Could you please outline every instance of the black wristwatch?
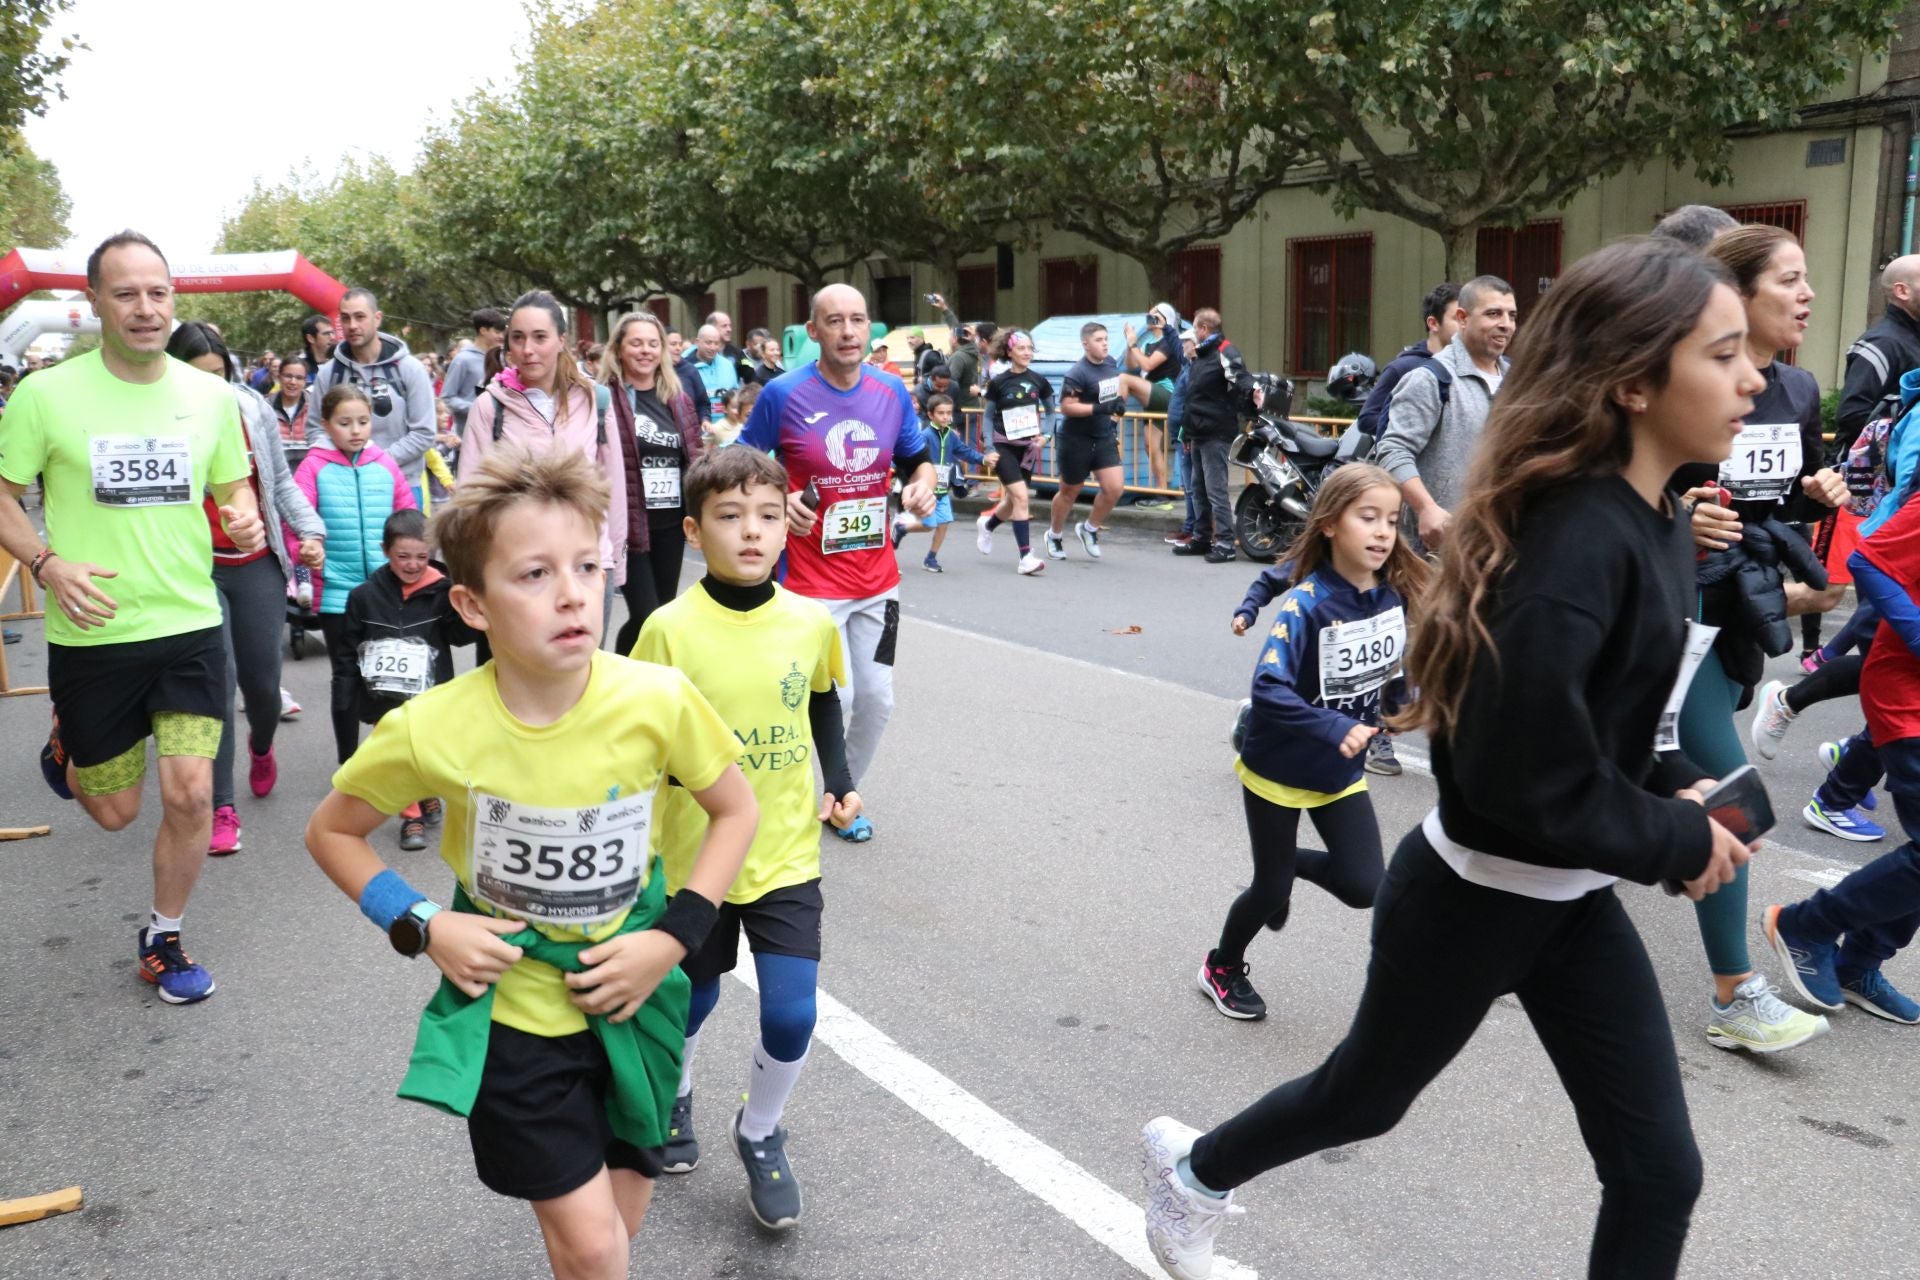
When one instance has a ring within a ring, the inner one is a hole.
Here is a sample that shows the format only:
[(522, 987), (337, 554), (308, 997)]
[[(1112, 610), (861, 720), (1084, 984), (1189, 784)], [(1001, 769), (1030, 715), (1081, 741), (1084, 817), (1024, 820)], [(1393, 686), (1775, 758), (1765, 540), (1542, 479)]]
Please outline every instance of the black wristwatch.
[(390, 942), (400, 954), (409, 958), (416, 958), (427, 950), (429, 922), (442, 908), (429, 900), (422, 899), (411, 906), (393, 921), (388, 930)]

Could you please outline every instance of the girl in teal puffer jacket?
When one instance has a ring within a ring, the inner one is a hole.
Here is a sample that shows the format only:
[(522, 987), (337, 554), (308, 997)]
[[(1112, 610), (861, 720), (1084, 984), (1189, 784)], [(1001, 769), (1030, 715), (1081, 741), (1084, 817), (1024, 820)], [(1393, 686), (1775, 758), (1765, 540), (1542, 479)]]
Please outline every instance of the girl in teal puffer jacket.
[(332, 669), (330, 708), (339, 762), (345, 763), (359, 743), (355, 709), (358, 655), (344, 634), (347, 595), (386, 562), (381, 531), (393, 511), (417, 508), (413, 492), (391, 457), (371, 442), (372, 408), (365, 394), (352, 384), (339, 384), (328, 391), (320, 407), (331, 446), (314, 446), (295, 472), (294, 481), (327, 526), (327, 561), (323, 575), (315, 573), (315, 589)]

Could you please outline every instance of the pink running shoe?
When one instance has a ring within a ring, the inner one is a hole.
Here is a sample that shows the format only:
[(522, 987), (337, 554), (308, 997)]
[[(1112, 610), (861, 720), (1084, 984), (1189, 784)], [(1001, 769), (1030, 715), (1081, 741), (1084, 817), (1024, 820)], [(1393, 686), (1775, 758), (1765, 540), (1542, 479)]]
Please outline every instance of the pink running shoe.
[(214, 812), (211, 836), (208, 853), (213, 856), (226, 856), (239, 852), (242, 847), (241, 837), (242, 831), (236, 810), (231, 806), (219, 806)]
[(253, 754), (249, 748), (250, 761), (249, 774), (250, 787), (254, 796), (263, 798), (270, 794), (277, 781), (277, 764), (273, 750), (271, 746), (265, 754)]

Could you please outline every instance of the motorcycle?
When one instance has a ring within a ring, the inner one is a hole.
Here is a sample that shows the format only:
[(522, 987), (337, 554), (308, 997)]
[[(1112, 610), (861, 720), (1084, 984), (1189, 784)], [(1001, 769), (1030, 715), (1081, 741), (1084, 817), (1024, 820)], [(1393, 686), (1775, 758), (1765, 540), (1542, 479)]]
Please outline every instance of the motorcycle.
[[(1274, 374), (1254, 374), (1254, 380), (1265, 394), (1246, 431), (1235, 438), (1229, 449), (1228, 460), (1252, 474), (1234, 505), (1235, 532), (1242, 551), (1255, 561), (1272, 562), (1288, 548), (1301, 532), (1327, 475), (1341, 465), (1372, 458), (1374, 438), (1354, 426), (1335, 439), (1287, 418), (1293, 395), (1292, 381)], [(1364, 356), (1351, 355), (1336, 364), (1329, 377), (1329, 392), (1358, 406), (1374, 381), (1372, 362)]]

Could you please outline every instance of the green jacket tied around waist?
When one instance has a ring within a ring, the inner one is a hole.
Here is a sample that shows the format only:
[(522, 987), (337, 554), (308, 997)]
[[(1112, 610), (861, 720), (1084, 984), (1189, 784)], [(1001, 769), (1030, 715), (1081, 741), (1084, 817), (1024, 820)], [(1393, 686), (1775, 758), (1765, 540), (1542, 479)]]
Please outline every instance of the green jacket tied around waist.
[[(630, 1020), (615, 1025), (602, 1015), (586, 1015), (591, 1033), (599, 1039), (610, 1065), (611, 1083), (606, 1100), (607, 1116), (615, 1137), (644, 1150), (662, 1145), (683, 1062), (691, 982), (676, 965)], [(445, 978), (422, 1014), (409, 1067), (397, 1095), (464, 1118), (470, 1114), (479, 1091), (492, 1024), (493, 987), (477, 998), (467, 996)], [(502, 939), (524, 949), (524, 956), (571, 973), (586, 969), (578, 955), (594, 943), (553, 941), (529, 927)], [(665, 875), (656, 861), (647, 884), (615, 936), (646, 930), (656, 923), (665, 907)], [(455, 890), (454, 911), (477, 911), (462, 887)]]

